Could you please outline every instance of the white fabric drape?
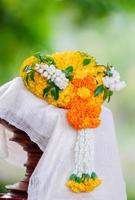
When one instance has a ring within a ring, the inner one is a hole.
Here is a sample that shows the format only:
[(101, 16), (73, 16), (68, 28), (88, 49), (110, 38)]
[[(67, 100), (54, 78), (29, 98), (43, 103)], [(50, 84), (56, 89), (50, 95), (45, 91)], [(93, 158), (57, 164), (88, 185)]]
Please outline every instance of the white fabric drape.
[(23, 167), (24, 163), (26, 162), (27, 156), (26, 152), (24, 152), (21, 146), (14, 142), (10, 141), (11, 136), (12, 138), (13, 133), (6, 129), (5, 128), (5, 127), (0, 125), (0, 158), (4, 158), (3, 159), (18, 167)]
[[(38, 144), (42, 151), (44, 152), (31, 178), (28, 193), (28, 200), (101, 200), (126, 200), (126, 193), (125, 184), (121, 170), (120, 163), (116, 141), (112, 114), (110, 110), (104, 107), (103, 106), (101, 117), (102, 123), (100, 127), (94, 130), (95, 148), (95, 168), (98, 175), (103, 181), (103, 184), (94, 191), (90, 193), (73, 194), (65, 184), (74, 168), (74, 147), (77, 135), (77, 131), (70, 127), (65, 116), (66, 110), (57, 108), (51, 105), (49, 105), (44, 101), (35, 96), (25, 88), (21, 78), (17, 78), (12, 81), (0, 87), (0, 118), (4, 119), (13, 125), (27, 133), (31, 139), (33, 141)], [(8, 136), (6, 130), (4, 133), (2, 128), (3, 135), (0, 132), (0, 152), (2, 157), (7, 157), (11, 162), (15, 150), (15, 157), (23, 157), (23, 161), (25, 161), (26, 157), (21, 149), (20, 151), (12, 142), (12, 148), (8, 146)], [(17, 158), (16, 163), (17, 165)]]

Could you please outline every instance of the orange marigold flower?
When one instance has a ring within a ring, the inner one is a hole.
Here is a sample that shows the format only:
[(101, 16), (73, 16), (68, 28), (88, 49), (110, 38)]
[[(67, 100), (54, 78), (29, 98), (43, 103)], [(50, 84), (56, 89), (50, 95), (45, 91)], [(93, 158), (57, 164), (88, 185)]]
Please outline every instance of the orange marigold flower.
[(99, 126), (100, 125), (100, 121), (99, 117), (101, 110), (101, 106), (94, 105), (89, 103), (90, 99), (82, 99), (79, 97), (75, 97), (68, 105), (69, 111), (68, 109), (67, 116), (68, 121), (74, 128), (78, 129), (85, 128), (95, 128)]
[(88, 76), (83, 79), (73, 79), (72, 83), (75, 87), (79, 88), (82, 87), (86, 87), (92, 91), (90, 92), (94, 92), (94, 91), (96, 88), (96, 81), (92, 76)]

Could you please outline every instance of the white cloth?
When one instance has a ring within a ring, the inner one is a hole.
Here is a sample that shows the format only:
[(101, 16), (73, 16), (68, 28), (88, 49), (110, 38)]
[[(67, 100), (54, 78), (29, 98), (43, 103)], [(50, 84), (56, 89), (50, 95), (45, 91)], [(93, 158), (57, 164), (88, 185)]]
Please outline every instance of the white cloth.
[(27, 157), (27, 153), (24, 151), (23, 151), (22, 147), (18, 144), (14, 142), (10, 141), (10, 139), (13, 135), (13, 133), (5, 128), (4, 126), (0, 125), (0, 158), (2, 158), (7, 161), (14, 165), (16, 165), (18, 167), (23, 167), (24, 163), (26, 163)]
[[(65, 184), (74, 168), (74, 147), (77, 135), (76, 130), (70, 127), (65, 116), (66, 111), (47, 104), (46, 102), (38, 98), (26, 89), (21, 78), (17, 78), (12, 81), (0, 87), (0, 117), (6, 120), (13, 125), (24, 131), (30, 136), (31, 140), (38, 144), (42, 151), (44, 152), (31, 178), (28, 193), (28, 200), (100, 200), (126, 200), (126, 193), (125, 184), (121, 170), (117, 146), (116, 142), (115, 133), (112, 114), (110, 110), (104, 107), (103, 106), (101, 117), (102, 123), (100, 127), (94, 130), (95, 134), (95, 166), (97, 174), (103, 180), (103, 184), (94, 191), (90, 193), (73, 194)], [(19, 152), (18, 156), (20, 156)]]

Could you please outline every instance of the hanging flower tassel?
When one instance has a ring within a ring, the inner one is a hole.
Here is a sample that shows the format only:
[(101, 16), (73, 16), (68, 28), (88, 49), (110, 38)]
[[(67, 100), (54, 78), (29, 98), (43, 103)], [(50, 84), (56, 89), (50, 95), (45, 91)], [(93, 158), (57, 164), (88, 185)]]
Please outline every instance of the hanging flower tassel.
[(72, 191), (77, 193), (82, 192), (90, 192), (92, 191), (101, 184), (102, 181), (97, 176), (94, 169), (94, 136), (93, 129), (82, 129), (78, 131), (77, 141), (75, 147), (75, 169), (69, 179), (67, 183), (67, 185)]

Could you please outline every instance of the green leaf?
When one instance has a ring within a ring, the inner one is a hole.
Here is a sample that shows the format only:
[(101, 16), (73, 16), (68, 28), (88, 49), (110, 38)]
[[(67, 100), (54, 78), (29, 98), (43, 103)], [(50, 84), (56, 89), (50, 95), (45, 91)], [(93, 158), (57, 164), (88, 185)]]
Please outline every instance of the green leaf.
[(33, 55), (38, 58), (40, 61), (41, 62), (46, 62), (49, 64), (47, 65), (55, 64), (54, 59), (49, 56), (43, 55), (40, 54), (42, 53), (38, 52)]
[(86, 174), (86, 178), (89, 179), (90, 177), (90, 175), (88, 174)]
[(63, 71), (64, 73), (69, 74), (71, 72), (73, 72), (73, 68), (74, 67), (70, 66), (68, 67), (64, 70)]
[(39, 58), (41, 54), (40, 52), (37, 52), (33, 55), (37, 58)]
[(112, 96), (113, 95), (113, 91), (109, 90), (109, 96)]
[(91, 177), (91, 178), (95, 180), (97, 177), (96, 173), (94, 172), (92, 172)]
[(84, 173), (83, 172), (81, 179), (82, 177), (82, 181), (84, 181), (86, 178), (87, 180), (90, 179), (90, 175), (87, 173), (88, 174)]
[(113, 91), (109, 90), (108, 88), (104, 87), (104, 94), (103, 99), (106, 100), (107, 98), (107, 102), (109, 102), (112, 95), (113, 95)]
[(50, 84), (53, 82), (49, 79), (48, 81), (47, 79), (47, 83)]
[(110, 68), (109, 64), (107, 64), (106, 69), (108, 72), (110, 69)]
[(66, 78), (70, 81), (72, 81), (74, 76), (72, 75), (67, 75)]
[(108, 64), (107, 65), (106, 67), (105, 65), (106, 70), (106, 74), (110, 77), (112, 77), (113, 74), (111, 72), (111, 68), (114, 67)]
[(50, 57), (48, 57), (47, 60), (48, 65), (55, 64), (54, 60)]
[(59, 96), (59, 93), (60, 89), (59, 88), (55, 86), (56, 87), (51, 88), (51, 93), (52, 97), (56, 100), (58, 100)]
[(27, 65), (23, 68), (23, 72), (25, 72), (27, 67), (29, 66)]
[(52, 60), (54, 59), (48, 56), (41, 56), (40, 60), (41, 58), (41, 62), (47, 62), (49, 64), (47, 65), (55, 64), (54, 60)]
[(78, 183), (81, 183), (82, 181), (80, 177), (76, 177), (76, 180), (74, 180)]
[(49, 93), (50, 89), (50, 87), (46, 87), (48, 88), (44, 88), (43, 93), (43, 97), (47, 97)]
[(113, 96), (113, 91), (109, 90), (108, 91), (108, 101), (107, 101), (109, 104), (112, 94)]
[(33, 68), (29, 65), (26, 65), (23, 70), (25, 73), (26, 71), (26, 73), (31, 71), (32, 69)]
[(72, 180), (74, 180), (75, 181), (77, 177), (76, 174), (72, 174), (69, 179)]
[(35, 73), (33, 69), (30, 74), (30, 79), (33, 81), (35, 81), (34, 77)]
[(44, 56), (42, 56), (40, 52), (38, 52), (33, 55), (41, 61), (39, 62), (45, 62), (45, 60)]
[(87, 58), (86, 57), (83, 61), (83, 66), (88, 65), (91, 61), (91, 59)]
[(104, 93), (103, 98), (104, 102), (108, 96), (108, 89), (106, 88), (104, 88)]
[(28, 86), (28, 81), (29, 77), (28, 74), (25, 74), (24, 76), (24, 80)]
[(100, 85), (95, 89), (94, 94), (95, 97), (102, 93), (104, 90), (104, 89), (103, 85)]
[(113, 74), (110, 72), (108, 74), (109, 77), (112, 77)]
[(50, 79), (46, 81), (48, 82), (47, 83), (51, 85), (49, 86), (55, 86), (54, 81), (53, 83)]
[(47, 62), (47, 60), (45, 56), (41, 56), (40, 54), (39, 58), (41, 62)]

